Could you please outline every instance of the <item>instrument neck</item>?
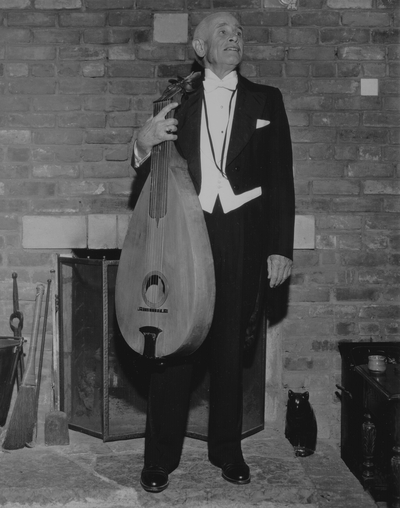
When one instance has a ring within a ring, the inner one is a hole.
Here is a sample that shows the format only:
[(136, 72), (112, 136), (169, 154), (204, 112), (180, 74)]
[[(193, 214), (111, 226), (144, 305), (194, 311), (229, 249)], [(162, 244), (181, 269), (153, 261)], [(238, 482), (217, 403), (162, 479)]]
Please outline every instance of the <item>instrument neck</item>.
[[(151, 181), (149, 211), (149, 216), (157, 221), (157, 222), (166, 215), (167, 211), (168, 170), (168, 163), (170, 158), (172, 146), (171, 145), (172, 141), (165, 141), (153, 147), (152, 154), (150, 175)], [(172, 99), (154, 101), (153, 115), (155, 116), (166, 106), (172, 102)], [(171, 110), (166, 116), (166, 118), (170, 118), (174, 115)]]

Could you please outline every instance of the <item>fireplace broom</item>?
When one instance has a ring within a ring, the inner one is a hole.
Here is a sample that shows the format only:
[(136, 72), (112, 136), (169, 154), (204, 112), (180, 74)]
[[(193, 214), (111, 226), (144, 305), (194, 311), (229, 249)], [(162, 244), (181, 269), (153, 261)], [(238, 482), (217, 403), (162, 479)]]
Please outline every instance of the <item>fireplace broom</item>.
[(65, 412), (56, 409), (55, 399), (56, 397), (56, 378), (54, 364), (56, 348), (56, 333), (53, 329), (52, 355), (51, 372), (51, 382), (52, 386), (51, 401), (51, 411), (45, 414), (44, 435), (45, 444), (50, 446), (53, 445), (69, 445), (69, 434), (67, 416)]
[(44, 291), (44, 284), (38, 284), (36, 288), (36, 294), (31, 339), (28, 352), (28, 359), (25, 371), (20, 388), (18, 392), (13, 411), (9, 424), (3, 446), (4, 449), (11, 450), (22, 448), (31, 441), (36, 420), (36, 394), (37, 388), (35, 374), (35, 360), (40, 321), (41, 309)]
[(43, 362), (45, 343), (46, 334), (47, 328), (47, 322), (49, 305), (50, 291), (51, 279), (48, 279), (47, 284), (47, 290), (43, 322), (42, 335), (39, 353), (39, 361), (37, 374), (36, 379), (36, 398), (35, 403), (34, 424), (34, 428), (32, 434), (32, 441), (25, 443), (29, 447), (34, 447), (36, 443), (37, 437), (38, 426), (37, 422), (40, 390)]

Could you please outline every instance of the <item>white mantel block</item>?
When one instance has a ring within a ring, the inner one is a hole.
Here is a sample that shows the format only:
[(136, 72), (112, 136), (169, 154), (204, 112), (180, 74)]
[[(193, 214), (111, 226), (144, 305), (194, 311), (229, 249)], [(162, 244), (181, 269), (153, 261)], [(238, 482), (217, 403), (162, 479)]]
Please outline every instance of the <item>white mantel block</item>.
[(87, 220), (86, 216), (24, 216), (22, 220), (23, 227), (22, 244), (23, 248), (42, 249), (86, 248), (87, 244)]
[(93, 214), (88, 216), (88, 249), (113, 249), (117, 248), (117, 216), (110, 214)]
[(295, 230), (294, 245), (294, 249), (315, 249), (315, 220), (314, 216), (310, 215), (296, 215), (295, 220)]
[(129, 224), (131, 217), (130, 215), (118, 215), (117, 218), (117, 248), (122, 249), (126, 234), (127, 234)]

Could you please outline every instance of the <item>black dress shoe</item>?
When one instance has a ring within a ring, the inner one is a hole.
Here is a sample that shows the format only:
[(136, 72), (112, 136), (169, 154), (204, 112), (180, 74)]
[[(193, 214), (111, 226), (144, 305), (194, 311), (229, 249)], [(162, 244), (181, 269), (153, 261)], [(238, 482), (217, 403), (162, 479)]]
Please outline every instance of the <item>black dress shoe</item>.
[(141, 485), (146, 492), (158, 493), (162, 491), (167, 488), (169, 483), (168, 474), (161, 466), (145, 466), (142, 471), (140, 481)]
[(250, 470), (246, 463), (232, 464), (227, 463), (222, 466), (222, 477), (226, 480), (230, 482), (235, 484), (242, 485), (250, 483)]

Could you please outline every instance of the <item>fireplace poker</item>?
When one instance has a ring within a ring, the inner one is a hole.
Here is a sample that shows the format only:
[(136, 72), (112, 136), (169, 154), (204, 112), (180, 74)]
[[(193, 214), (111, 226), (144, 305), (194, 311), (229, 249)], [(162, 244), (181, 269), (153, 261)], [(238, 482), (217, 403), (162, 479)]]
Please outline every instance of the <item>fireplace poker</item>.
[[(10, 316), (9, 323), (10, 323), (10, 327), (13, 332), (15, 338), (21, 337), (22, 330), (23, 324), (23, 315), (19, 308), (18, 288), (17, 283), (17, 273), (13, 271), (12, 275), (13, 283), (13, 312)], [(16, 327), (14, 324), (14, 319), (18, 320)]]
[[(18, 389), (24, 373), (24, 363), (23, 344), (24, 340), (22, 337), (22, 331), (24, 319), (23, 313), (19, 310), (19, 302), (17, 280), (18, 274), (15, 272), (12, 273), (13, 285), (13, 312), (10, 316), (9, 324), (12, 331), (15, 339), (20, 339), (20, 350), (19, 348), (18, 362), (17, 379)], [(17, 324), (15, 327), (14, 320), (17, 320)]]
[(5, 439), (3, 443), (3, 448), (7, 450), (12, 450), (22, 448), (32, 440), (33, 429), (35, 424), (36, 404), (36, 392), (35, 361), (42, 303), (44, 291), (44, 284), (38, 284), (36, 288), (36, 292), (34, 314), (31, 337), (28, 353), (28, 360), (20, 388), (18, 392), (13, 411), (8, 427)]
[[(0, 426), (3, 427), (6, 423), (14, 389), (15, 381), (17, 381), (18, 390), (23, 376), (24, 368), (23, 347), (24, 339), (22, 338), (23, 316), (19, 309), (17, 278), (17, 273), (13, 272), (12, 274), (13, 284), (13, 311), (9, 318), (10, 327), (13, 332), (14, 338), (17, 344), (14, 348), (12, 359), (11, 373), (3, 390), (2, 399), (2, 403), (0, 407)], [(14, 325), (14, 320), (17, 320), (17, 326)]]

